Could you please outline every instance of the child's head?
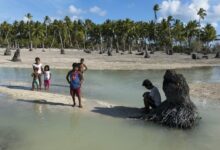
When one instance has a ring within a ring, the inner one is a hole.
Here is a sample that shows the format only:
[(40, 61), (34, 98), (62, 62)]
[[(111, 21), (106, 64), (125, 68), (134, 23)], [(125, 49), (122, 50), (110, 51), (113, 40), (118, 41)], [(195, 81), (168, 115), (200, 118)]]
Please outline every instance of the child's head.
[(148, 89), (149, 89), (149, 90), (153, 88), (153, 85), (151, 81), (147, 79), (143, 81), (142, 86), (143, 86)]
[(50, 71), (50, 67), (51, 66), (47, 65), (44, 67), (44, 71)]
[(41, 58), (37, 57), (35, 59), (36, 64), (39, 64), (40, 63), (40, 59)]
[(80, 63), (84, 63), (84, 58), (81, 58), (80, 61)]
[(72, 67), (74, 71), (78, 71), (79, 69), (79, 67), (77, 63), (74, 63), (73, 62)]

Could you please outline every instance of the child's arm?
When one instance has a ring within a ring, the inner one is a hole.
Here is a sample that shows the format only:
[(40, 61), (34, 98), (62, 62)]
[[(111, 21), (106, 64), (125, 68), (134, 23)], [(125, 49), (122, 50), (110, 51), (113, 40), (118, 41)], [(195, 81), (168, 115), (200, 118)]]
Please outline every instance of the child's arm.
[(69, 84), (70, 84), (70, 80), (69, 77), (72, 71), (69, 71), (66, 76), (66, 79)]
[(84, 72), (85, 71), (89, 70), (88, 69), (88, 67), (84, 64), (83, 65), (85, 68)]
[(52, 76), (51, 72), (50, 75), (50, 81), (52, 77)]

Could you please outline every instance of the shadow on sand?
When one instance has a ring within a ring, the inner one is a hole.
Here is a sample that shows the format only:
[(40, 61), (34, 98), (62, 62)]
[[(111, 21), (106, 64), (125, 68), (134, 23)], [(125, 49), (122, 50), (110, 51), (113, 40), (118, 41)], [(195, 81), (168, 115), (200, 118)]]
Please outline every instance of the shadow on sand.
[(19, 99), (16, 101), (21, 102), (29, 103), (38, 104), (46, 105), (59, 106), (69, 106), (70, 107), (71, 106), (72, 108), (72, 105), (68, 104), (61, 103), (49, 102), (45, 100), (27, 100)]
[(140, 118), (142, 117), (144, 113), (143, 109), (131, 107), (120, 106), (116, 106), (114, 107), (109, 108), (99, 107), (95, 107), (93, 111), (92, 109), (92, 112), (97, 113), (104, 115), (105, 115), (118, 118), (124, 118), (124, 119), (128, 118), (135, 119)]
[(31, 90), (31, 88), (29, 87), (21, 86), (17, 86), (9, 85), (11, 86), (6, 85), (8, 86), (4, 86), (10, 89), (14, 89), (23, 90)]

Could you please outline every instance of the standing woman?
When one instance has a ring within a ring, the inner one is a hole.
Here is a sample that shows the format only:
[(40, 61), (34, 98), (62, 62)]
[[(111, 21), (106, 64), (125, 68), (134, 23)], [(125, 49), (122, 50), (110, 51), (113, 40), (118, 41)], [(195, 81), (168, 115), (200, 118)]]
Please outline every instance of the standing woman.
[(44, 71), (43, 69), (43, 65), (40, 63), (40, 58), (38, 57), (35, 58), (35, 63), (33, 65), (33, 69), (36, 69), (37, 67), (38, 71), (39, 77), (38, 75), (39, 81), (39, 88), (41, 91), (42, 81), (41, 77)]

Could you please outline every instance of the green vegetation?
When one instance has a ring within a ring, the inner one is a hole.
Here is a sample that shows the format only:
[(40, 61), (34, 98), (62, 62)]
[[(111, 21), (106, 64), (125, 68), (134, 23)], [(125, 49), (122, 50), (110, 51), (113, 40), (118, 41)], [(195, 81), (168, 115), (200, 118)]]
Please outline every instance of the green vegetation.
[[(161, 10), (157, 3), (153, 8), (155, 16), (154, 20), (147, 22), (143, 21), (135, 22), (129, 19), (121, 20), (107, 20), (101, 24), (97, 24), (88, 19), (84, 21), (78, 20), (73, 21), (67, 16), (62, 20), (52, 20), (47, 15), (44, 19), (45, 22), (33, 21), (31, 13), (26, 14), (27, 21), (16, 21), (11, 24), (4, 22), (0, 24), (0, 47), (12, 47), (10, 48), (24, 47), (29, 48), (31, 52), (35, 48), (57, 48), (61, 48), (61, 54), (64, 54), (64, 48), (72, 48), (83, 49), (88, 52), (95, 50), (99, 50), (100, 54), (107, 52), (110, 56), (113, 49), (118, 53), (128, 51), (129, 55), (134, 50), (147, 53), (146, 49), (149, 49), (152, 53), (159, 50), (164, 51), (171, 56), (175, 52), (185, 52), (190, 53), (194, 51), (201, 52), (211, 50), (210, 43), (216, 39), (216, 30), (210, 23), (201, 28), (201, 21), (206, 17), (206, 11), (202, 8), (198, 11), (199, 21), (193, 20), (185, 24), (180, 20), (176, 19), (170, 16), (158, 22), (157, 12)], [(194, 48), (195, 43), (199, 43), (199, 48)], [(148, 53), (146, 57), (148, 57)]]

